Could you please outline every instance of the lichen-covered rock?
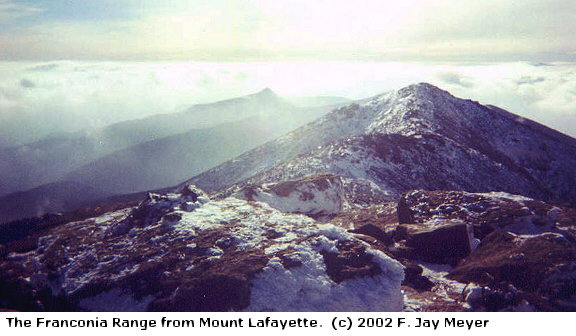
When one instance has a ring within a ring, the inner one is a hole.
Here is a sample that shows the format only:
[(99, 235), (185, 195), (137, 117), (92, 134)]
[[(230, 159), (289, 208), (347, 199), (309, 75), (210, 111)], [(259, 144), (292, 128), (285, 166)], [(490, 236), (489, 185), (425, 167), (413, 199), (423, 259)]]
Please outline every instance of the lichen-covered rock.
[(0, 303), (3, 307), (24, 310), (146, 311), (401, 311), (403, 298), (400, 288), (404, 273), (401, 264), (336, 226), (319, 223), (304, 215), (284, 214), (262, 203), (230, 198), (212, 202), (190, 188), (173, 194), (152, 194), (137, 207), (114, 212), (92, 219), (64, 224), (51, 229), (38, 241), (38, 249), (24, 254), (11, 253), (0, 263), (1, 287), (18, 291), (19, 297), (1, 291)]
[(495, 231), (482, 240), (481, 245), (468, 257), (449, 273), (449, 277), (464, 283), (472, 282), (492, 287), (502, 283), (509, 283), (521, 290), (537, 294), (553, 300), (574, 300), (576, 296), (576, 275), (575, 271), (576, 247), (562, 235), (555, 233), (545, 233), (534, 235), (518, 235), (502, 231)]

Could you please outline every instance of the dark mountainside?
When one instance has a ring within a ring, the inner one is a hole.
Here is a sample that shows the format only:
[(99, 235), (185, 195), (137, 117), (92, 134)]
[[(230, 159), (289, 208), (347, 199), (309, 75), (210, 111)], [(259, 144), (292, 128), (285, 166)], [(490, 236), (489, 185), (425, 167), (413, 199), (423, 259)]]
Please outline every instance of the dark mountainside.
[(88, 205), (94, 202), (94, 200), (99, 200), (112, 195), (100, 191), (92, 187), (73, 182), (66, 181), (53, 183), (34, 188), (30, 190), (22, 192), (17, 192), (4, 197), (0, 197), (0, 223), (20, 218), (33, 217), (40, 216), (47, 213), (56, 213), (62, 211), (71, 211)]
[(455, 97), (424, 82), (340, 108), (304, 126), (196, 176), (176, 188), (147, 194), (139, 203), (129, 202), (139, 194), (107, 198), (118, 202), (83, 208), (77, 211), (0, 225), (3, 234), (0, 250), (0, 300), (0, 308), (33, 311), (505, 311), (576, 311), (576, 140), (498, 108)]

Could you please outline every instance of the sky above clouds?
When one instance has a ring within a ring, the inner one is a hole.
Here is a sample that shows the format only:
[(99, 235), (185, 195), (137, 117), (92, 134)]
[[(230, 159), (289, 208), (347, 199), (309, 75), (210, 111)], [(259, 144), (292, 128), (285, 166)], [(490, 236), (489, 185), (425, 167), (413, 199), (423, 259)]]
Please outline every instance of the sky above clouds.
[(302, 59), (307, 60), (360, 60), (383, 61), (419, 60), (484, 61), (574, 61), (576, 56), (573, 38), (576, 34), (576, 2), (563, 0), (524, 0), (520, 1), (486, 0), (405, 0), (401, 1), (365, 0), (350, 1), (328, 0), (307, 1), (303, 0), (212, 0), (208, 1), (164, 0), (0, 0), (0, 60), (88, 59), (93, 60), (180, 60), (237, 61)]
[(99, 127), (115, 122), (182, 110), (187, 106), (253, 93), (267, 87), (287, 96), (333, 95), (356, 99), (370, 96), (416, 82), (430, 82), (459, 96), (499, 106), (576, 136), (576, 1), (558, 0), (393, 0), (318, 0), (314, 1), (290, 0), (0, 0), (0, 147), (25, 139), (40, 138), (48, 134)]

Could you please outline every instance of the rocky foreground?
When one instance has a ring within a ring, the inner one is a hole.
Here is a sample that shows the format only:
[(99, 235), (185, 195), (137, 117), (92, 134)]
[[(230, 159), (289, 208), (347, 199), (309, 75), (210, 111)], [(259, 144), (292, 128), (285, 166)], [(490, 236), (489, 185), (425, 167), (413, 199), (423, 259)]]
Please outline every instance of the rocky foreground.
[(284, 214), (263, 203), (230, 198), (212, 202), (199, 190), (189, 187), (178, 193), (162, 195), (152, 194), (137, 207), (111, 212), (99, 217), (57, 226), (39, 239), (37, 248), (26, 253), (10, 253), (1, 263), (3, 293), (0, 303), (5, 308), (25, 310), (151, 311), (334, 311), (340, 310), (368, 311), (396, 311), (402, 309), (403, 297), (400, 289), (404, 274), (402, 264), (338, 226), (318, 223), (304, 215)]
[[(418, 191), (406, 192), (400, 199), (397, 209), (399, 223), (380, 225), (388, 238), (394, 242), (388, 246), (388, 252), (407, 266), (405, 285), (409, 286), (407, 298), (417, 301), (414, 310), (457, 309), (450, 302), (464, 303), (463, 309), (497, 311), (533, 310), (537, 311), (576, 310), (576, 209), (559, 207), (524, 197), (501, 193), (489, 193), (479, 194), (450, 191)], [(437, 294), (431, 301), (426, 289)]]
[(576, 311), (576, 210), (504, 193), (470, 193), (458, 191), (411, 191), (403, 194), (398, 202), (385, 202), (362, 208), (353, 208), (344, 196), (341, 179), (334, 175), (316, 175), (297, 180), (251, 187), (227, 198), (210, 200), (206, 194), (191, 185), (169, 194), (151, 194), (137, 206), (111, 211), (95, 217), (30, 230), (24, 238), (19, 237), (5, 243), (0, 252), (0, 308), (16, 310), (117, 311), (486, 311)]

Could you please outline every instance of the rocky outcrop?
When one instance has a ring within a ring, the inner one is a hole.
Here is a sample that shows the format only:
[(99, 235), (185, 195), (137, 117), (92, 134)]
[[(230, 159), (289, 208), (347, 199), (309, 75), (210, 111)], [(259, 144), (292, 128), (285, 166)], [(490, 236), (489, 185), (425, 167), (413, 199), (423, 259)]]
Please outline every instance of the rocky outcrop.
[(398, 207), (399, 223), (410, 223), (423, 224), (435, 221), (464, 221), (474, 226), (474, 234), (481, 239), (494, 230), (502, 230), (518, 234), (537, 234), (545, 232), (552, 232), (561, 233), (571, 240), (575, 239), (576, 217), (576, 209), (556, 206), (545, 202), (531, 199), (526, 197), (499, 192), (485, 193), (471, 193), (456, 191), (430, 191), (419, 190), (407, 192), (401, 197)]
[(0, 304), (6, 308), (25, 310), (146, 311), (387, 311), (401, 310), (403, 298), (400, 287), (404, 274), (401, 264), (364, 241), (358, 239), (341, 228), (328, 224), (321, 224), (303, 215), (283, 214), (263, 203), (229, 198), (212, 202), (200, 191), (192, 187), (186, 187), (178, 193), (151, 194), (138, 207), (124, 209), (86, 220), (68, 223), (52, 228), (38, 242), (38, 249), (25, 253), (10, 253), (0, 264), (1, 279)]
[[(540, 296), (542, 301), (551, 301), (550, 305), (560, 309), (570, 301), (576, 298), (576, 247), (560, 234), (552, 233), (545, 233), (534, 235), (518, 235), (501, 231), (495, 231), (483, 239), (480, 247), (450, 272), (449, 277), (464, 283), (472, 282), (494, 288), (511, 285), (520, 290)], [(573, 302), (568, 307), (575, 307)], [(532, 302), (537, 305), (539, 301)]]
[(576, 213), (574, 209), (561, 207), (520, 196), (503, 193), (488, 193), (478, 194), (454, 191), (426, 191), (418, 190), (405, 193), (399, 201), (397, 210), (399, 222), (395, 237), (401, 237), (391, 249), (396, 257), (412, 260), (422, 260), (435, 263), (448, 263), (455, 267), (441, 277), (458, 281), (469, 286), (467, 302), (475, 310), (573, 310), (576, 306), (576, 278), (575, 274), (576, 247), (574, 236), (576, 225)]
[(232, 196), (242, 199), (264, 202), (274, 208), (286, 213), (296, 213), (305, 214), (316, 218), (324, 216), (336, 215), (344, 209), (346, 201), (344, 194), (342, 181), (340, 177), (330, 174), (320, 174), (308, 176), (300, 179), (289, 180), (275, 183), (266, 184), (259, 186), (246, 186)]

